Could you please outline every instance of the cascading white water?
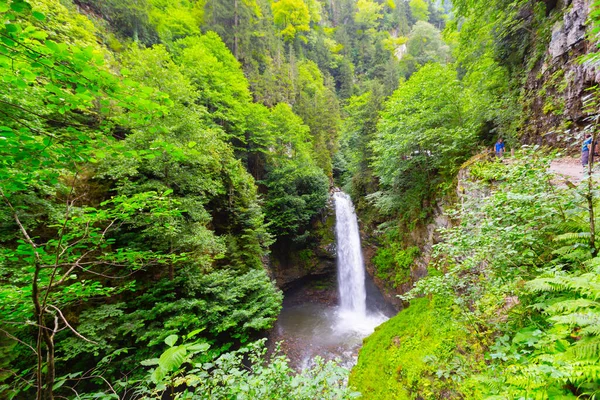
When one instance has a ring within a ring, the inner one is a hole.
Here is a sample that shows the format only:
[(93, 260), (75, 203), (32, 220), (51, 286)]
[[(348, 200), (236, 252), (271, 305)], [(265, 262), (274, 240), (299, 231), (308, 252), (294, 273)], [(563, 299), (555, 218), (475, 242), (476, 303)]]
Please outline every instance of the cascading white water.
[(344, 366), (350, 368), (356, 363), (357, 351), (365, 337), (373, 332), (376, 327), (388, 319), (380, 305), (384, 298), (372, 288), (368, 290), (361, 248), (357, 217), (350, 196), (337, 191), (333, 196), (335, 206), (336, 220), (335, 229), (337, 248), (339, 306), (305, 299), (305, 292), (299, 292), (304, 301), (291, 305), (284, 304), (283, 310), (278, 320), (275, 341), (283, 339), (298, 346), (296, 356), (301, 356), (298, 367), (302, 369), (311, 365), (314, 355), (320, 355), (326, 359), (341, 358)]
[(357, 218), (352, 201), (348, 195), (342, 192), (336, 192), (333, 197), (335, 205), (336, 219), (335, 233), (336, 231), (338, 283), (340, 302), (336, 321), (333, 328), (338, 334), (351, 334), (361, 338), (373, 332), (374, 328), (388, 318), (380, 312), (371, 313), (367, 309), (367, 296), (365, 284), (365, 273)]
[(334, 197), (336, 217), (335, 233), (336, 231), (338, 283), (340, 299), (340, 312), (344, 314), (352, 314), (355, 318), (364, 319), (367, 313), (366, 302), (365, 276), (358, 223), (352, 202), (349, 196), (342, 192), (335, 192)]

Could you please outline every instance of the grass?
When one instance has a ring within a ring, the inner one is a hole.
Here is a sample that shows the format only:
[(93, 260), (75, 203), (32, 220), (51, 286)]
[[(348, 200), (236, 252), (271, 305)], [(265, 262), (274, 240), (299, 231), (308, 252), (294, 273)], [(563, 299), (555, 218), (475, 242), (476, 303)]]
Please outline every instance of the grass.
[(465, 330), (454, 319), (451, 304), (435, 299), (422, 298), (413, 300), (410, 306), (376, 329), (374, 333), (365, 340), (359, 355), (358, 363), (353, 369), (349, 381), (349, 385), (363, 394), (363, 399), (379, 399), (383, 400), (456, 398), (462, 396), (456, 390), (464, 369), (465, 374), (471, 367), (463, 354), (468, 354), (472, 349), (464, 351), (468, 346)]

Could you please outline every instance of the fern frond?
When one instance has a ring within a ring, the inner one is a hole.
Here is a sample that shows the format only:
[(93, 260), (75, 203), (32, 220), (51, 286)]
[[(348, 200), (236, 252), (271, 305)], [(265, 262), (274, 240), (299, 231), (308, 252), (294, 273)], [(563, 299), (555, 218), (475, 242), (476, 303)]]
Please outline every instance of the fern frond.
[(600, 299), (600, 275), (593, 273), (587, 273), (579, 276), (558, 276), (550, 278), (541, 278), (535, 279), (526, 283), (526, 287), (533, 292), (556, 292), (567, 291), (574, 292), (594, 300)]
[(575, 276), (567, 278), (566, 279), (567, 284), (570, 289), (580, 294), (592, 299), (596, 300), (600, 299), (600, 275), (593, 273), (587, 273), (579, 276)]
[(546, 308), (546, 312), (552, 315), (555, 315), (561, 313), (571, 313), (585, 309), (596, 307), (600, 307), (600, 303), (596, 301), (590, 300), (583, 298), (576, 299), (570, 299), (558, 302)]
[(581, 335), (585, 335), (596, 336), (600, 335), (600, 324), (593, 324), (583, 328), (580, 332)]
[(581, 313), (573, 313), (565, 315), (555, 316), (551, 317), (549, 320), (557, 324), (567, 325), (573, 327), (580, 327), (591, 326), (600, 324), (600, 313), (596, 313), (592, 312), (585, 313), (579, 312)]
[[(587, 337), (575, 343), (570, 349), (570, 350), (578, 360), (584, 360), (597, 361), (600, 357), (600, 338), (594, 337)], [(600, 365), (597, 366), (600, 368)]]
[(566, 245), (568, 246), (563, 246), (553, 251), (552, 252), (553, 255), (563, 256), (572, 252), (576, 249), (573, 245)]
[(560, 291), (564, 288), (558, 284), (556, 278), (539, 278), (533, 280), (526, 283), (525, 286), (529, 291), (537, 293), (540, 292), (545, 292)]
[(598, 365), (596, 361), (587, 365), (580, 365), (583, 363), (575, 363), (574, 367), (575, 367), (571, 378), (570, 379), (571, 382), (577, 385), (585, 384), (591, 382), (598, 382), (600, 379), (600, 365)]
[(569, 219), (560, 222), (553, 225), (553, 230), (556, 232), (581, 232), (589, 229), (589, 225), (582, 223), (580, 219)]
[(568, 244), (582, 243), (586, 243), (589, 239), (591, 235), (590, 232), (569, 232), (556, 236), (553, 240), (554, 242)]

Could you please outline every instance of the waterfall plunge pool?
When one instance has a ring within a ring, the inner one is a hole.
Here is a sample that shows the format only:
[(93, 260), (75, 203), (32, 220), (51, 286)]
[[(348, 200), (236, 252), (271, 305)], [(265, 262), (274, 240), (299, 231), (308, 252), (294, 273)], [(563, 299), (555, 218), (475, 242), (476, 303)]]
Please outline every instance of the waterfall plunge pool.
[(309, 366), (313, 358), (318, 355), (325, 359), (341, 359), (342, 365), (349, 368), (354, 365), (363, 339), (373, 332), (375, 328), (397, 312), (387, 303), (364, 269), (357, 219), (350, 197), (337, 191), (334, 195), (336, 219), (337, 277), (329, 276), (308, 282), (286, 293), (282, 311), (270, 336), (270, 344), (283, 341), (282, 350), (289, 358), (293, 367), (299, 369)]

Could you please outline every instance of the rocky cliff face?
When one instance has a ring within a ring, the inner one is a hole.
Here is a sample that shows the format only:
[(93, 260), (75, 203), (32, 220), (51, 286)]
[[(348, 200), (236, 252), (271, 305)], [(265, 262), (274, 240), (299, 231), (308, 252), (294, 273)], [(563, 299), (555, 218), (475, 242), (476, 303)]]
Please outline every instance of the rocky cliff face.
[(532, 66), (527, 74), (523, 95), (524, 106), (521, 138), (524, 143), (547, 144), (558, 147), (566, 147), (579, 142), (579, 133), (589, 125), (583, 110), (583, 100), (588, 93), (587, 89), (600, 82), (600, 76), (598, 69), (588, 63), (582, 63), (582, 57), (596, 50), (596, 46), (586, 40), (587, 20), (590, 10), (589, 0), (573, 0), (564, 4), (558, 3), (548, 18), (549, 38), (537, 37), (537, 49), (546, 49), (541, 53), (536, 49), (526, 61)]
[(456, 182), (456, 188), (453, 195), (439, 199), (433, 213), (430, 223), (412, 228), (405, 242), (405, 247), (415, 247), (419, 249), (419, 254), (410, 265), (407, 277), (403, 283), (395, 285), (388, 280), (382, 279), (377, 276), (377, 269), (375, 265), (374, 258), (378, 248), (377, 238), (363, 230), (363, 247), (366, 267), (369, 274), (383, 293), (386, 300), (398, 308), (402, 308), (402, 302), (397, 296), (405, 293), (412, 289), (415, 282), (427, 275), (429, 264), (431, 260), (434, 245), (441, 241), (440, 229), (451, 228), (456, 222), (446, 215), (446, 210), (462, 202), (466, 198), (474, 198), (483, 199), (490, 195), (490, 187), (483, 187), (473, 182), (469, 167), (473, 163), (487, 157), (488, 153), (475, 156), (465, 163), (459, 171)]
[(450, 227), (451, 223), (450, 219), (445, 215), (443, 210), (448, 203), (444, 203), (436, 206), (432, 222), (426, 225), (418, 226), (411, 230), (409, 236), (407, 246), (419, 248), (419, 256), (415, 258), (408, 273), (408, 277), (400, 284), (394, 284), (387, 280), (383, 279), (377, 275), (374, 260), (378, 247), (377, 240), (363, 232), (363, 253), (367, 272), (373, 279), (387, 301), (398, 309), (402, 308), (402, 302), (397, 296), (405, 293), (409, 291), (417, 281), (427, 275), (429, 262), (430, 262), (434, 244), (440, 242), (439, 229)]
[(313, 232), (306, 249), (295, 250), (286, 245), (280, 246), (275, 248), (269, 258), (268, 264), (271, 275), (279, 288), (286, 290), (303, 280), (331, 274), (335, 274), (336, 262), (335, 233), (335, 214), (332, 200), (330, 198), (326, 209), (320, 218), (314, 221), (311, 231)]

